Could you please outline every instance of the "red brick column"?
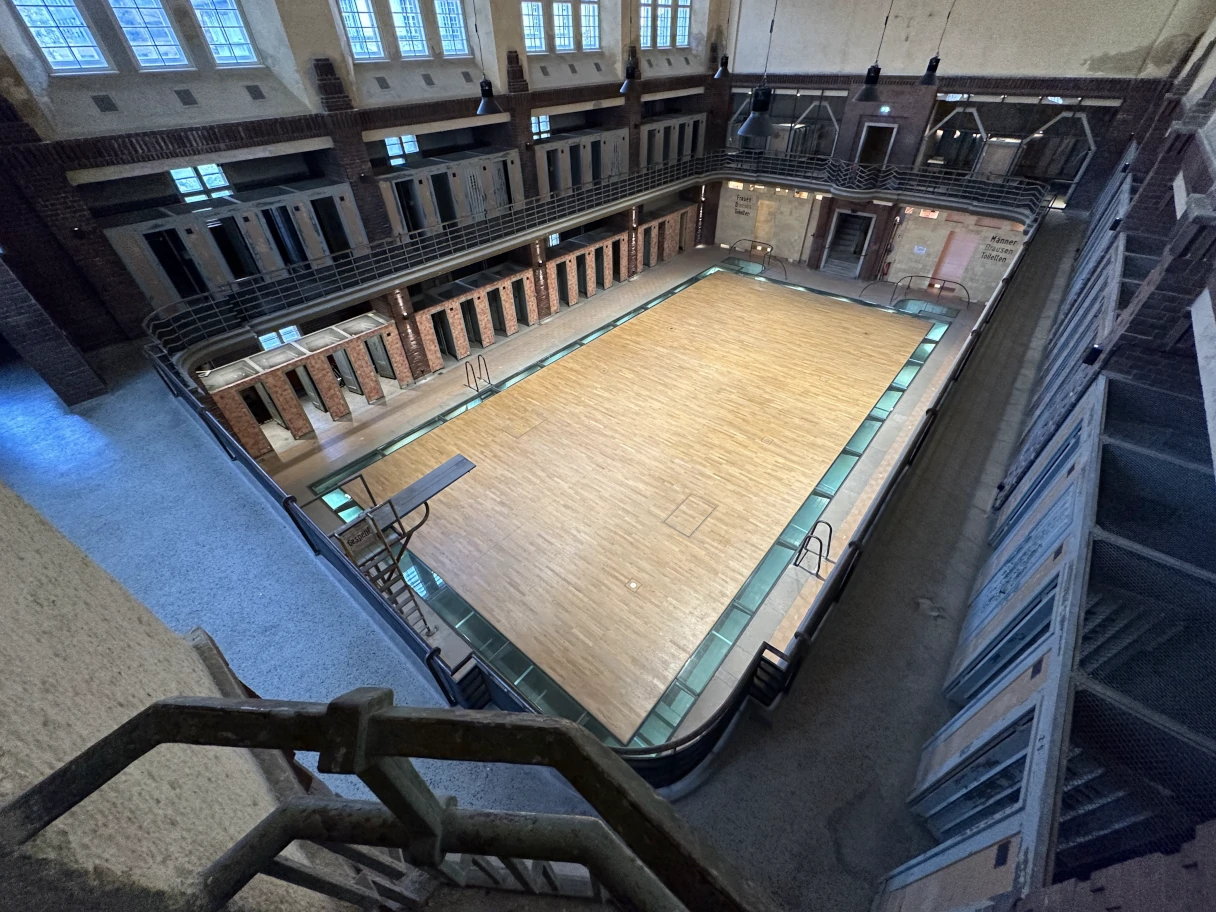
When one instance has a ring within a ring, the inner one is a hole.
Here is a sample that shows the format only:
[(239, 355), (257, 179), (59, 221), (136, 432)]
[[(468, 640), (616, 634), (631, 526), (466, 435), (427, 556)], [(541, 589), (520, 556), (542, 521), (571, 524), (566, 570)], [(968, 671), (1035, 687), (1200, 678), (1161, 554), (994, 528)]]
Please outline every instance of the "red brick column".
[(470, 354), (470, 342), (464, 326), (463, 316), (459, 301), (449, 301), (444, 304), (456, 350), (456, 357), (461, 360)]
[(476, 294), (473, 299), (480, 333), (482, 338), (482, 348), (489, 347), (495, 340), (495, 333), (486, 290), (483, 289)]
[[(650, 229), (649, 260), (652, 268), (660, 262), (659, 258), (658, 237), (658, 223), (657, 221), (649, 225)], [(643, 226), (638, 229), (642, 233), (644, 226)], [(642, 235), (644, 239), (644, 232)]]
[(385, 346), (390, 361), (396, 374), (399, 387), (404, 388), (413, 380), (413, 373), (407, 356), (398, 333), (395, 328), (387, 328), (380, 336)]
[(664, 220), (664, 238), (663, 248), (660, 252), (661, 261), (667, 261), (676, 255), (679, 250), (679, 214), (677, 213)]
[(515, 334), (518, 330), (518, 322), (515, 311), (514, 298), (512, 287), (512, 281), (508, 280), (496, 286), (499, 294), (504, 323), (505, 331), (508, 336)]
[(530, 326), (538, 321), (538, 297), (536, 287), (534, 274), (529, 273), (524, 276), (525, 300), (525, 305), (527, 316), (527, 322)]
[(564, 260), (566, 267), (566, 283), (567, 299), (572, 307), (579, 302), (579, 297), (577, 283), (576, 255), (569, 255)]
[(323, 401), (328, 408), (331, 419), (335, 421), (351, 420), (351, 413), (349, 405), (326, 356), (318, 355), (306, 359), (305, 363)]
[(262, 380), (271, 398), (274, 402), (292, 435), (296, 440), (314, 435), (314, 429), (284, 371), (280, 370), (265, 375)]
[(384, 400), (384, 394), (377, 373), (364, 343), (360, 340), (342, 346), (350, 358), (364, 396), (369, 403), (378, 402)]
[(557, 260), (548, 260), (545, 265), (545, 281), (549, 294), (549, 303), (548, 314), (556, 313), (560, 309), (561, 299), (557, 270)]
[(584, 255), (586, 274), (587, 296), (591, 297), (595, 295), (597, 291), (597, 273), (595, 252), (599, 245), (594, 245), (587, 248)]
[(604, 269), (603, 275), (599, 277), (602, 282), (604, 291), (610, 289), (613, 283), (613, 246), (612, 239), (608, 239), (603, 245), (604, 253), (603, 259)]
[(431, 315), (436, 308), (432, 308), (416, 315), (416, 325), (419, 338), (426, 361), (426, 372), (438, 371), (443, 367), (442, 356), (434, 330)]
[(643, 236), (638, 225), (639, 212), (635, 205), (628, 213), (630, 227), (627, 232), (626, 273), (627, 279), (636, 276), (641, 269), (641, 258), (640, 244)]
[(558, 312), (559, 303), (556, 299), (555, 283), (550, 279), (550, 269), (546, 259), (546, 254), (543, 239), (532, 243), (529, 248), (531, 253), (533, 269), (533, 296), (536, 303), (536, 310), (539, 320)]
[(700, 209), (699, 204), (686, 210), (685, 229), (683, 244), (686, 251), (691, 250), (696, 246), (697, 228), (697, 220)]
[(270, 454), (273, 450), (261, 427), (244, 401), (240, 393), (233, 389), (223, 389), (211, 394), (213, 401), (222, 414), (237, 440), (248, 453), (255, 458)]

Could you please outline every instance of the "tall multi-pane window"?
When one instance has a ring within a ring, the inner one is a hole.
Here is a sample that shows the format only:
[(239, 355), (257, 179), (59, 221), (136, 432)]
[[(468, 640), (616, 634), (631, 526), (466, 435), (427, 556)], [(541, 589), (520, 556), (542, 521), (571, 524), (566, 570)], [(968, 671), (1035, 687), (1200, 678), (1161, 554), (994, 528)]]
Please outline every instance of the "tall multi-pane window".
[(572, 3), (566, 2), (556, 2), (552, 4), (554, 27), (555, 48), (556, 52), (569, 52), (575, 50), (573, 15)]
[(652, 48), (652, 4), (647, 0), (643, 0), (640, 6), (640, 46), (644, 49)]
[(191, 0), (192, 4), (217, 65), (222, 66), (238, 66), (258, 63), (255, 52), (236, 0)]
[(181, 67), (189, 64), (160, 0), (108, 0), (121, 29), (141, 68)]
[(521, 3), (521, 10), (524, 33), (525, 51), (530, 54), (541, 54), (546, 52), (546, 45), (544, 29), (543, 4), (534, 0), (528, 0)]
[(415, 135), (403, 135), (399, 137), (386, 137), (385, 142), (390, 164), (397, 165), (405, 165), (407, 154), (418, 153), (419, 147)]
[(655, 24), (655, 48), (667, 48), (671, 46), (671, 36), (672, 17), (671, 0), (657, 0)]
[(582, 2), (580, 5), (581, 33), (582, 51), (592, 51), (600, 49), (599, 25), (599, 8), (597, 2)]
[(14, 6), (39, 46), (53, 71), (73, 71), (108, 68), (108, 64), (100, 50), (90, 29), (72, 0), (14, 0)]
[(539, 116), (533, 116), (531, 120), (533, 139), (545, 138), (550, 136), (550, 119), (549, 115), (541, 115)]
[(351, 47), (354, 59), (381, 59), (385, 56), (382, 42), (370, 0), (339, 0), (343, 22)]
[(679, 0), (676, 12), (676, 27), (675, 46), (681, 48), (686, 48), (690, 46), (690, 10), (691, 0)]
[(429, 53), (424, 26), (418, 0), (390, 0), (390, 4), (396, 36), (402, 57), (407, 58), (427, 57)]
[(170, 173), (185, 202), (192, 202), (232, 195), (232, 188), (221, 167), (217, 164), (205, 164), (200, 166), (172, 169)]
[(460, 0), (434, 0), (442, 48), (445, 56), (467, 56), (469, 52), (466, 29)]

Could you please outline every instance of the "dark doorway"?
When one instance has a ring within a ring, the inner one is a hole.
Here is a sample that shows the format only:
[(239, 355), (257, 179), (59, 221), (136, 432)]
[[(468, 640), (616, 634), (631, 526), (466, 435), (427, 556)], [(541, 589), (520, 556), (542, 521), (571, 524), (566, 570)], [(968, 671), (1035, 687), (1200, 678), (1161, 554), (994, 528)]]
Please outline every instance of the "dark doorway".
[(425, 212), (415, 188), (413, 180), (404, 180), (395, 182), (394, 186), (402, 214), (406, 233), (418, 231), (424, 228), (426, 223)]
[(328, 412), (328, 408), (324, 402), (307, 367), (302, 365), (294, 369), (304, 393), (304, 397), (316, 408), (323, 412)]
[(687, 212), (681, 212), (679, 218), (679, 226), (678, 249), (679, 253), (685, 251), (686, 247), (685, 243), (687, 223)]
[(312, 201), (312, 206), (323, 238), (330, 254), (333, 255), (351, 250), (351, 246), (335, 201), (332, 197), (323, 197)]
[(582, 172), (582, 150), (580, 145), (576, 143), (570, 146), (571, 187), (575, 188), (581, 185), (583, 181)]
[(289, 428), (282, 416), (280, 411), (263, 383), (259, 382), (253, 385), (256, 394), (262, 405), (273, 421), (285, 429)]
[(518, 324), (528, 325), (528, 314), (526, 300), (526, 288), (524, 279), (516, 279), (511, 283), (512, 296)]
[(432, 323), (441, 353), (453, 359), (458, 359), (455, 342), (449, 322), (447, 310), (441, 308), (431, 314)]
[(379, 336), (374, 336), (364, 341), (365, 346), (379, 376), (386, 379), (397, 379), (383, 339)]
[(436, 210), (441, 221), (446, 223), (457, 220), (457, 210), (451, 187), (449, 176), (445, 171), (431, 175), (431, 183)]
[(592, 140), (590, 146), (591, 180), (598, 181), (602, 179), (602, 140)]
[(660, 262), (663, 260), (666, 240), (667, 223), (665, 221), (659, 223), (657, 227), (657, 251), (656, 260)]
[(568, 306), (572, 303), (569, 298), (568, 289), (568, 261), (562, 261), (557, 264), (555, 271), (557, 278), (557, 292), (559, 303), (564, 304)]
[(487, 302), (490, 312), (492, 325), (496, 335), (506, 336), (507, 330), (501, 292), (497, 287), (488, 291), (487, 296)]
[(169, 229), (145, 234), (144, 238), (177, 293), (184, 298), (203, 293), (208, 290), (207, 284), (176, 229)]
[(612, 271), (613, 281), (617, 283), (622, 281), (622, 270), (623, 256), (622, 243), (619, 239), (612, 242)]
[(348, 389), (362, 395), (363, 391), (352, 362), (344, 349), (336, 349), (330, 357), (344, 386)]
[(461, 315), (467, 338), (477, 343), (484, 348), (485, 343), (482, 337), (480, 324), (477, 315), (476, 307), (472, 299), (467, 299), (460, 302)]
[(653, 227), (647, 227), (643, 229), (642, 243), (643, 249), (643, 267), (649, 267), (653, 266), (651, 254), (651, 243)]
[(560, 192), (562, 188), (560, 169), (560, 159), (559, 150), (555, 149), (551, 149), (546, 152), (546, 159), (547, 173), (549, 188), (551, 194), (556, 194)]
[(240, 395), (256, 421), (261, 424), (274, 420), (274, 415), (267, 406), (266, 401), (270, 398), (263, 388), (259, 389), (260, 383), (240, 390)]
[(234, 280), (239, 280), (260, 273), (247, 242), (238, 225), (234, 216), (207, 221), (209, 232)]
[(604, 262), (605, 248), (602, 246), (597, 246), (594, 251), (594, 263), (597, 288), (602, 289), (606, 288), (605, 281), (605, 260)]
[(895, 127), (867, 123), (864, 127), (857, 158), (858, 163), (866, 165), (873, 165), (882, 166), (886, 164), (895, 132)]
[(576, 285), (580, 297), (588, 297), (587, 269), (587, 260), (586, 255), (578, 255), (575, 259)]
[(279, 206), (261, 211), (261, 216), (269, 236), (285, 267), (305, 262), (310, 258), (287, 206)]

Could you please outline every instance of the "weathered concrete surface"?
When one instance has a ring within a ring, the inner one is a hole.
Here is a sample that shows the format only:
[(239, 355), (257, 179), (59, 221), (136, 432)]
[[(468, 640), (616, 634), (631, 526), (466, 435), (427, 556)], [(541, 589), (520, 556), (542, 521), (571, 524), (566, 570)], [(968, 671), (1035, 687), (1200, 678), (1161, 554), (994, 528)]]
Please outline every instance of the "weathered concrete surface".
[[(0, 752), (0, 803), (8, 801), (156, 699), (182, 694), (217, 695), (217, 690), (194, 653), (128, 592), (7, 487), (0, 484)], [(198, 874), (258, 822), (274, 805), (272, 796), (247, 751), (165, 746), (145, 757), (25, 846), (16, 859), (0, 860), (0, 909), (43, 910), (173, 908)], [(238, 895), (230, 908), (274, 912), (313, 912), (350, 908), (261, 876)]]

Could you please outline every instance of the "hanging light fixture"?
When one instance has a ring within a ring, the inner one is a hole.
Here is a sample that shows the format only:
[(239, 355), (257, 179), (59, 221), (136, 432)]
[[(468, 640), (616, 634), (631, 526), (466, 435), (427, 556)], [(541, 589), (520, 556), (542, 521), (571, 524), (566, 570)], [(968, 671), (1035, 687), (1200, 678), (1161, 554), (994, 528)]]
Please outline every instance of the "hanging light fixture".
[(619, 90), (621, 95), (626, 95), (632, 87), (633, 81), (638, 78), (635, 54), (635, 47), (631, 45), (629, 51), (629, 56), (626, 63), (625, 72), (625, 78)]
[(481, 99), (476, 114), (480, 116), (484, 116), (503, 113), (495, 99), (491, 82), (486, 75), (484, 67), (484, 60), (477, 19), (477, 4), (473, 2), (474, 14), (474, 28), (478, 50), (478, 61), (482, 68), (482, 78), (480, 82), (480, 95)]
[(728, 64), (729, 59), (728, 55), (723, 54), (720, 58), (719, 65), (714, 77), (716, 79), (721, 79), (725, 78), (729, 75)]
[(768, 138), (777, 134), (769, 113), (771, 105), (772, 90), (767, 84), (767, 67), (769, 62), (778, 0), (774, 0), (774, 7), (769, 32), (768, 48), (760, 83), (753, 88), (751, 95), (751, 109), (747, 118), (738, 131), (738, 136), (748, 138)]
[(926, 70), (920, 81), (921, 86), (937, 86), (937, 70), (940, 63), (940, 51), (948, 25), (949, 19), (958, 0), (952, 0), (943, 23), (943, 27), (934, 56), (929, 61)]
[(854, 97), (854, 101), (862, 103), (875, 103), (880, 101), (878, 86), (881, 70), (879, 63), (881, 49), (889, 21), (890, 16), (895, 0), (891, 0), (883, 25), (874, 62), (867, 70), (863, 86)]

